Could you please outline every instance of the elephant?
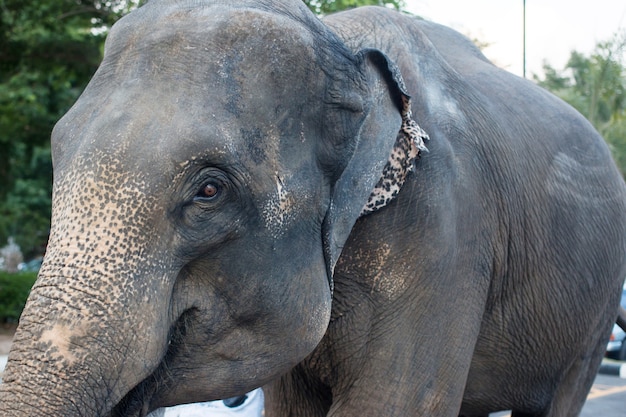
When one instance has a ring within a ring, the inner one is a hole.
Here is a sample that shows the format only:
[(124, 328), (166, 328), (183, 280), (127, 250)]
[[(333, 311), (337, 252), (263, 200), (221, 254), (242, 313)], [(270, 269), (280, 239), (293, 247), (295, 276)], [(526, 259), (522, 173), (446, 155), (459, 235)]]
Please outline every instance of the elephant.
[(238, 396), (262, 385), (267, 416), (484, 416), (499, 410), (512, 410), (512, 416), (578, 416), (600, 363), (616, 316), (626, 265), (626, 186), (602, 138), (577, 111), (533, 83), (493, 66), (467, 38), (444, 26), (385, 8), (365, 7), (317, 18), (300, 0), (152, 0), (118, 21), (107, 36), (103, 61), (77, 102), (55, 126), (51, 139), (54, 172), (52, 225), (45, 259), (21, 317), (0, 390), (0, 416), (143, 416), (160, 407)]

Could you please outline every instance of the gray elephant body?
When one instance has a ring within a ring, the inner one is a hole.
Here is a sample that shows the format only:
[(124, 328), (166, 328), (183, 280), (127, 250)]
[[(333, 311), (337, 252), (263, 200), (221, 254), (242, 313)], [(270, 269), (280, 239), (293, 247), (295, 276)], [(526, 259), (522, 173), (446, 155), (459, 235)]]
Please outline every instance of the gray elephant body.
[[(381, 48), (400, 67), (413, 101), (413, 112), (420, 125), (430, 136), (429, 153), (418, 162), (416, 173), (405, 184), (399, 197), (382, 212), (358, 220), (336, 268), (333, 315), (325, 338), (312, 356), (283, 381), (267, 389), (272, 404), (299, 404), (297, 390), (318, 388), (319, 409), (330, 407), (334, 415), (452, 415), (460, 408), (462, 415), (485, 415), (493, 411), (513, 409), (514, 415), (571, 416), (579, 414), (606, 346), (607, 332), (616, 317), (616, 299), (623, 277), (624, 191), (603, 142), (578, 114), (545, 91), (490, 64), (466, 38), (443, 26), (386, 11), (364, 8), (327, 17), (324, 21), (355, 51), (367, 47)], [(294, 415), (326, 415), (305, 412), (296, 405)], [(284, 395), (293, 396), (294, 401), (280, 403)], [(372, 404), (381, 404), (373, 413)]]
[[(603, 140), (579, 114), (547, 92), (491, 65), (467, 39), (447, 28), (380, 8), (365, 8), (326, 17), (323, 25), (298, 2), (151, 2), (118, 23), (109, 37), (102, 66), (74, 108), (58, 124), (53, 137), (55, 192), (51, 240), (41, 274), (23, 315), (0, 394), (0, 413), (7, 416), (46, 415), (142, 416), (154, 408), (178, 403), (230, 397), (265, 383), (266, 415), (301, 416), (478, 416), (509, 408), (515, 416), (577, 416), (599, 365), (616, 315), (626, 264), (626, 189)], [(410, 112), (405, 107), (410, 94), (413, 117), (429, 136), (428, 152), (410, 162), (399, 193), (373, 213), (361, 212), (384, 172)]]

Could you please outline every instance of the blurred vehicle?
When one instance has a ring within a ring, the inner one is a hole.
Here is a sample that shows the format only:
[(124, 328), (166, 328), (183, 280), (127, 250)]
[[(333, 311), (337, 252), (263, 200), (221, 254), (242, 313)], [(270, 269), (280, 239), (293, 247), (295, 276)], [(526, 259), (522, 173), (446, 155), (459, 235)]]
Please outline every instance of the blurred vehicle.
[(148, 417), (229, 417), (233, 416), (250, 417), (260, 417), (264, 415), (264, 398), (262, 390), (260, 388), (241, 396), (222, 400), (200, 403), (195, 403), (159, 409), (151, 413)]
[(38, 272), (40, 268), (43, 261), (43, 257), (38, 257), (27, 262), (23, 262), (19, 264), (18, 265), (18, 271), (23, 272)]
[[(606, 356), (610, 358), (615, 359), (622, 361), (626, 361), (626, 332), (620, 328), (617, 324), (615, 324), (612, 331), (609, 342), (607, 346)], [(626, 284), (625, 284), (622, 292), (621, 305), (624, 308), (626, 308)]]

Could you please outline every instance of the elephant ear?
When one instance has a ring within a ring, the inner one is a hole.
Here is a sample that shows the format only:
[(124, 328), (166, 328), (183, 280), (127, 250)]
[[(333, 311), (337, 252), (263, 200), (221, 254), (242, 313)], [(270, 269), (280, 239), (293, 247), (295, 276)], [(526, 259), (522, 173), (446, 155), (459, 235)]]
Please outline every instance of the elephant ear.
[(381, 51), (373, 49), (366, 49), (357, 54), (361, 74), (366, 86), (362, 109), (363, 115), (354, 127), (352, 151), (346, 165), (333, 187), (330, 207), (324, 220), (323, 231), (324, 247), (329, 278), (332, 286), (332, 276), (337, 261), (353, 227), (358, 218), (378, 210), (387, 204), (397, 195), (420, 152), (425, 151), (424, 140), (429, 138), (411, 117), (410, 99), (398, 67)]

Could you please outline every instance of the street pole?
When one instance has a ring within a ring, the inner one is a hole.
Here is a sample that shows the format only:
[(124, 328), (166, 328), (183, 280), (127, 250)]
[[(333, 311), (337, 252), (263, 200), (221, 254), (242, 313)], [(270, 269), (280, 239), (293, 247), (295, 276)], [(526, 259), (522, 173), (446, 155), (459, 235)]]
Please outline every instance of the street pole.
[(526, 78), (526, 0), (523, 0), (523, 78)]

